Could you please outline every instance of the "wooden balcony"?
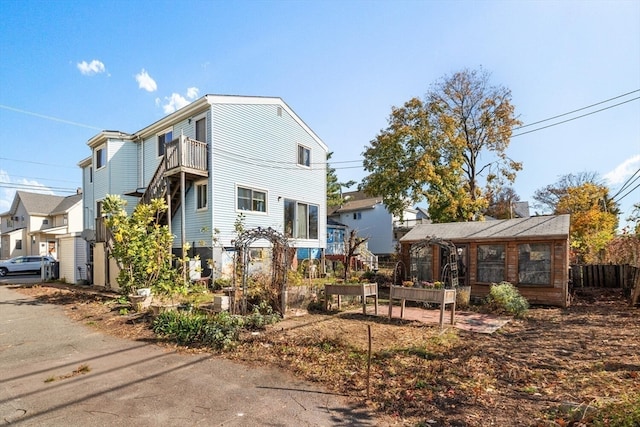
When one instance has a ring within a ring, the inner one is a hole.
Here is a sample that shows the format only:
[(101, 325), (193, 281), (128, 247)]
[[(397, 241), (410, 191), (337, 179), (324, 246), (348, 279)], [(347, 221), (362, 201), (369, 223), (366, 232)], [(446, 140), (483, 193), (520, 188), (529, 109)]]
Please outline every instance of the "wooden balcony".
[(208, 166), (207, 143), (183, 136), (181, 136), (165, 145), (165, 157), (164, 176), (171, 176), (182, 172), (186, 173), (189, 180), (196, 179), (208, 176)]

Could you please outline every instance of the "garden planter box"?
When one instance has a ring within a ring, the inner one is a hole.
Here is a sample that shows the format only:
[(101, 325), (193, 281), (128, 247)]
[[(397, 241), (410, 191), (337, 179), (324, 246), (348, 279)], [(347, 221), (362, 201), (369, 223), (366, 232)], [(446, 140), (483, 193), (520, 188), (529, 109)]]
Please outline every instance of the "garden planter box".
[(444, 313), (446, 304), (451, 304), (451, 323), (453, 326), (455, 319), (456, 293), (456, 289), (430, 289), (395, 286), (390, 286), (389, 311), (389, 319), (392, 315), (393, 299), (397, 299), (401, 300), (401, 317), (403, 319), (406, 300), (440, 304), (440, 326), (442, 329), (444, 322)]
[(354, 284), (329, 284), (325, 285), (325, 309), (329, 310), (334, 295), (338, 295), (338, 309), (340, 309), (341, 303), (341, 296), (345, 295), (350, 296), (362, 296), (363, 312), (366, 315), (366, 298), (370, 296), (374, 298), (375, 308), (375, 314), (378, 315), (378, 287), (377, 283), (356, 283)]

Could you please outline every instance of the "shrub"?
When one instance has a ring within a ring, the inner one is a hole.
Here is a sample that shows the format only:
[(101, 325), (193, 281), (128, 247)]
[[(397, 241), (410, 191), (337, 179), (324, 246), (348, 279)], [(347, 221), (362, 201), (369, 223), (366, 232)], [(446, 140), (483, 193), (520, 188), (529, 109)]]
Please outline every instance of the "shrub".
[[(233, 347), (238, 339), (241, 329), (255, 330), (264, 328), (268, 324), (273, 324), (280, 320), (280, 316), (265, 307), (255, 307), (252, 314), (246, 316), (232, 315), (227, 312), (222, 312), (215, 315), (208, 315), (199, 313), (176, 311), (163, 312), (154, 319), (152, 327), (155, 334), (176, 342), (178, 345), (191, 346), (204, 346), (219, 350), (225, 350)], [(266, 312), (261, 313), (261, 308)]]
[(529, 306), (528, 302), (525, 298), (521, 296), (518, 290), (515, 286), (508, 282), (502, 282), (498, 284), (492, 284), (490, 288), (490, 292), (486, 299), (486, 303), (491, 311), (500, 312), (506, 312), (515, 316), (518, 317), (522, 316), (528, 310)]

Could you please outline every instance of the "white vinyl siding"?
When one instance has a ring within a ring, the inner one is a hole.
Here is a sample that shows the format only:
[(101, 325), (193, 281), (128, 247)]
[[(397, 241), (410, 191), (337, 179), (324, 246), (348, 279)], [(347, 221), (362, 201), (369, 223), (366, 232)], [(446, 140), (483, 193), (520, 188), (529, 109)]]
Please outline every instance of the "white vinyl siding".
[[(290, 115), (286, 109), (281, 108), (281, 116), (277, 116), (279, 105), (214, 104), (211, 123), (212, 131), (211, 146), (212, 166), (213, 216), (216, 228), (220, 229), (222, 243), (228, 245), (234, 237), (233, 225), (239, 213), (236, 209), (236, 186), (266, 190), (267, 195), (266, 206), (267, 214), (241, 211), (245, 214), (245, 228), (260, 227), (271, 227), (284, 233), (284, 198), (319, 206), (319, 236), (326, 236), (326, 149)], [(297, 168), (297, 152), (299, 144), (310, 148), (310, 168)], [(301, 239), (293, 243), (302, 247), (325, 247), (325, 239), (307, 240)]]

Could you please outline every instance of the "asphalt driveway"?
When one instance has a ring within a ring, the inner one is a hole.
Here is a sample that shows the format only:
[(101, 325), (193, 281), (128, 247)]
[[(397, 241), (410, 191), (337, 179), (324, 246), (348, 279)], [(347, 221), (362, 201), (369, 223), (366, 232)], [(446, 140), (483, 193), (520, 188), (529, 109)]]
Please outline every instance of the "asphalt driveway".
[(364, 410), (350, 405), (344, 396), (332, 394), (313, 384), (300, 381), (280, 370), (255, 368), (208, 356), (179, 354), (148, 343), (123, 340), (96, 332), (67, 318), (58, 306), (39, 303), (0, 284), (0, 425), (47, 426), (108, 426), (115, 425), (158, 426), (370, 426), (382, 424)]

